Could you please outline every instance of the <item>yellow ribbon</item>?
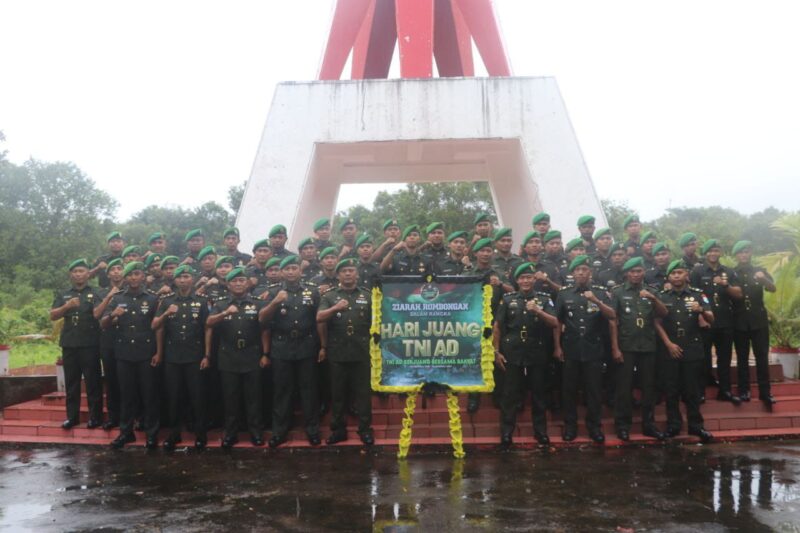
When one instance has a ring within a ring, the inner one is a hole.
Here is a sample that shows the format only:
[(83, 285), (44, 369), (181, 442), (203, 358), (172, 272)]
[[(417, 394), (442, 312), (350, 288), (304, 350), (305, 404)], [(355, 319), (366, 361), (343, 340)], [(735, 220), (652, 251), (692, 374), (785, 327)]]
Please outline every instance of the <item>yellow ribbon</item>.
[(402, 427), (399, 438), (398, 458), (403, 459), (407, 456), (411, 442), (413, 422), (413, 417), (416, 405), (416, 399), (417, 393), (422, 387), (421, 383), (414, 392), (409, 392), (406, 399), (406, 406), (404, 409), (405, 416), (402, 422)]
[(461, 421), (457, 396), (451, 390), (447, 390), (447, 406), (449, 414), (449, 426), (454, 458), (460, 459), (464, 457), (465, 453), (463, 449), (463, 437)]

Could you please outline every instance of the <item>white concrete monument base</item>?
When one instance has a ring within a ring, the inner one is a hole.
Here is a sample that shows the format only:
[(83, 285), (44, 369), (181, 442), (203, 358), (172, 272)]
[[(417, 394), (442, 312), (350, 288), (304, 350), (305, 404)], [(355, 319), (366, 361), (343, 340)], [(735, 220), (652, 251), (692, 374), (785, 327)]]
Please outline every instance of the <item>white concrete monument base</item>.
[[(563, 231), (566, 238), (577, 235), (576, 219), (583, 214), (596, 215), (598, 228), (606, 223), (604, 216), (554, 78), (457, 78), (292, 82), (278, 84), (237, 220), (245, 250), (277, 223), (284, 223), (289, 231), (290, 250), (304, 237), (312, 234), (312, 223), (320, 217), (333, 215), (341, 183), (488, 181), (501, 226), (510, 226), (519, 240), (531, 227), (531, 217), (542, 209), (551, 214), (552, 227)], [(402, 221), (424, 223), (431, 221)]]

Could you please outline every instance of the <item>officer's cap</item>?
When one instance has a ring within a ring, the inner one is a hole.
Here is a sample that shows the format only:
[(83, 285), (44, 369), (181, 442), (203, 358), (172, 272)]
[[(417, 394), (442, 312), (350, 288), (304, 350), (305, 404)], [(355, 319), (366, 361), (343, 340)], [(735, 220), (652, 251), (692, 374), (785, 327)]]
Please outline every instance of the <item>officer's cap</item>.
[(514, 272), (513, 276), (515, 280), (519, 278), (522, 274), (530, 273), (531, 274), (535, 273), (535, 265), (531, 262), (525, 262), (517, 267)]
[(585, 255), (580, 255), (573, 259), (569, 266), (569, 272), (573, 272), (576, 268), (583, 265), (590, 266), (591, 262), (589, 256), (584, 254)]
[(623, 273), (627, 272), (632, 269), (639, 267), (644, 268), (644, 261), (642, 257), (635, 257), (627, 260), (624, 264), (622, 268)]
[(216, 252), (213, 246), (209, 245), (202, 248), (198, 254), (198, 260), (202, 260), (204, 258), (209, 255), (216, 255)]
[(140, 261), (135, 261), (128, 263), (125, 267), (123, 271), (123, 276), (126, 277), (135, 271), (144, 271), (146, 266)]
[(735, 255), (744, 250), (752, 248), (752, 242), (748, 240), (741, 240), (736, 242), (732, 249), (732, 254)]
[(550, 222), (550, 216), (548, 213), (544, 212), (540, 212), (533, 217), (532, 221), (532, 225), (535, 225), (542, 222)]
[(83, 267), (89, 269), (90, 267), (89, 263), (88, 263), (87, 259), (83, 258), (82, 258), (72, 261), (68, 266), (68, 271), (71, 271), (70, 272), (74, 269), (79, 267)]
[(190, 240), (195, 237), (202, 236), (204, 236), (202, 229), (198, 228), (194, 229), (193, 229), (186, 233), (184, 240), (185, 242)]
[(276, 224), (278, 225), (275, 225), (269, 230), (268, 237), (273, 237), (280, 234), (286, 235), (287, 234), (287, 230), (285, 226), (281, 224)]
[(247, 277), (244, 267), (237, 267), (233, 269), (226, 275), (225, 280), (229, 282), (236, 278), (243, 277)]
[(558, 230), (550, 230), (544, 235), (543, 242), (546, 243), (552, 240), (557, 238), (561, 238), (562, 236), (561, 232)]
[(480, 238), (472, 247), (472, 252), (476, 252), (484, 248), (488, 247), (493, 249), (493, 240), (489, 238)]

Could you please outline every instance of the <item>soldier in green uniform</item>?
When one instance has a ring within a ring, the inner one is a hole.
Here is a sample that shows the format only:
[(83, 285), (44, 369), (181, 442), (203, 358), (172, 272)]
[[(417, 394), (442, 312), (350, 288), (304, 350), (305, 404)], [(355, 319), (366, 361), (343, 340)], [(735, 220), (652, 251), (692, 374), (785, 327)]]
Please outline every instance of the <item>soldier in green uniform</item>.
[(130, 245), (125, 248), (122, 253), (122, 260), (123, 264), (127, 264), (133, 262), (141, 261), (141, 247), (134, 245)]
[(611, 229), (606, 227), (596, 230), (593, 236), (595, 244), (595, 252), (591, 258), (592, 262), (593, 276), (596, 278), (598, 274), (609, 267), (610, 261), (610, 252), (614, 241), (611, 233)]
[(523, 260), (532, 263), (534, 270), (534, 291), (545, 292), (550, 293), (552, 298), (556, 296), (561, 287), (561, 278), (559, 270), (553, 265), (543, 260), (543, 248), (540, 234), (535, 229), (526, 234), (523, 243)]
[(338, 284), (338, 280), (335, 269), (338, 262), (338, 250), (334, 247), (328, 247), (320, 252), (320, 262), (321, 270), (320, 274), (313, 278), (310, 283), (316, 286), (321, 294)]
[(330, 240), (331, 234), (331, 226), (329, 218), (323, 217), (314, 222), (312, 229), (315, 237), (314, 237), (313, 242), (318, 251), (333, 245), (332, 241)]
[(347, 440), (346, 407), (348, 399), (354, 404), (359, 420), (358, 433), (363, 443), (369, 446), (375, 442), (371, 425), (372, 419), (370, 387), (370, 363), (369, 346), (371, 319), (371, 294), (366, 288), (358, 285), (358, 259), (348, 258), (339, 262), (336, 267), (339, 280), (338, 286), (324, 293), (321, 298), (317, 314), (317, 328), (321, 345), (320, 354), (329, 361), (332, 402), (331, 434), (326, 441), (329, 445)]
[(598, 274), (596, 283), (610, 291), (611, 289), (624, 283), (624, 275), (622, 268), (628, 259), (627, 248), (623, 243), (615, 243), (612, 247), (607, 268)]
[(197, 261), (193, 264), (193, 268), (197, 269), (198, 278), (195, 283), (195, 288), (199, 289), (205, 285), (210, 279), (214, 277), (215, 271), (215, 266), (217, 258), (216, 252), (213, 246), (210, 245), (203, 248), (197, 255)]
[(715, 320), (708, 299), (699, 289), (690, 287), (688, 281), (689, 268), (681, 259), (670, 263), (667, 272), (670, 289), (662, 291), (660, 297), (668, 312), (666, 316), (656, 322), (657, 331), (665, 347), (666, 353), (662, 356), (666, 391), (667, 425), (664, 435), (668, 438), (674, 437), (680, 433), (682, 420), (678, 401), (683, 398), (687, 414), (689, 434), (696, 435), (704, 442), (710, 441), (714, 436), (704, 429), (700, 406), (701, 391), (704, 385), (702, 377), (703, 359), (703, 343), (699, 321), (699, 316), (704, 316), (706, 323), (711, 323)]
[(474, 217), (473, 224), (474, 234), (470, 243), (469, 244), (470, 249), (479, 240), (485, 238), (491, 238), (494, 230), (494, 224), (491, 216), (489, 213), (481, 212)]
[[(101, 329), (100, 338), (100, 356), (105, 384), (106, 402), (108, 417), (102, 426), (104, 430), (111, 430), (119, 425), (120, 413), (120, 394), (115, 353), (115, 341), (113, 329)], [(106, 289), (99, 289), (100, 303), (94, 308), (94, 316), (97, 321), (101, 320), (106, 308), (114, 296), (123, 290), (123, 266), (121, 258), (115, 258), (108, 263), (106, 275), (111, 285)]]
[(517, 267), (513, 274), (520, 291), (503, 295), (495, 316), (493, 339), (496, 363), (504, 373), (504, 392), (502, 400), (501, 444), (505, 446), (512, 444), (512, 436), (516, 426), (516, 417), (523, 391), (528, 387), (532, 393), (532, 411), (534, 435), (539, 444), (546, 445), (550, 442), (547, 433), (545, 409), (545, 383), (548, 373), (548, 363), (552, 350), (553, 329), (558, 325), (554, 313), (554, 304), (549, 293), (536, 291), (534, 287), (536, 270), (532, 263), (526, 262)]
[(550, 263), (560, 270), (560, 269), (569, 267), (569, 262), (563, 252), (562, 235), (559, 230), (550, 230), (543, 238), (544, 250), (545, 254), (543, 260)]
[(297, 382), (303, 411), (306, 433), (309, 443), (313, 446), (320, 445), (319, 426), (319, 407), (317, 375), (318, 362), (322, 359), (316, 325), (316, 316), (320, 298), (318, 288), (302, 282), (298, 256), (288, 256), (281, 261), (283, 282), (269, 290), (268, 304), (264, 309), (262, 319), (268, 327), (271, 346), (270, 358), (273, 366), (274, 390), (273, 413), (273, 433), (268, 445), (274, 448), (286, 442), (292, 411), (292, 402)]
[(232, 256), (219, 256), (215, 263), (215, 275), (209, 279), (206, 284), (196, 291), (198, 295), (206, 297), (210, 306), (221, 300), (228, 298), (230, 294), (227, 281), (227, 274), (236, 267), (237, 259)]
[(375, 262), (371, 261), (374, 251), (372, 239), (368, 234), (361, 234), (356, 241), (356, 247), (358, 258), (357, 264), (359, 284), (364, 287), (369, 291), (380, 284), (380, 268)]
[(79, 423), (81, 395), (81, 376), (85, 380), (89, 412), (88, 429), (100, 427), (102, 423), (102, 393), (99, 350), (100, 336), (99, 324), (93, 313), (94, 309), (103, 300), (96, 290), (88, 285), (90, 268), (86, 259), (79, 259), (70, 263), (68, 268), (71, 287), (58, 293), (55, 297), (50, 312), (50, 320), (55, 321), (63, 318), (63, 325), (59, 342), (61, 347), (66, 389), (66, 419), (62, 425), (62, 429), (70, 429)]
[(652, 251), (653, 255), (654, 265), (645, 272), (645, 283), (656, 288), (660, 291), (669, 288), (667, 279), (666, 270), (671, 261), (670, 248), (663, 242), (658, 242), (653, 247)]
[(103, 314), (101, 325), (104, 329), (113, 328), (121, 399), (120, 426), (119, 436), (110, 443), (115, 448), (121, 448), (134, 441), (134, 420), (140, 406), (143, 410), (147, 449), (156, 449), (159, 426), (159, 397), (156, 367), (160, 364), (161, 354), (157, 353), (155, 334), (151, 326), (157, 306), (157, 297), (144, 288), (145, 276), (143, 262), (127, 263), (123, 272), (126, 288), (114, 296)]
[(466, 246), (468, 235), (466, 231), (457, 231), (452, 233), (447, 237), (449, 252), (447, 255), (439, 259), (433, 266), (433, 270), (436, 275), (461, 275), (470, 259), (466, 253)]
[(339, 250), (339, 259), (347, 257), (355, 257), (355, 243), (358, 232), (358, 228), (357, 224), (353, 218), (344, 218), (339, 224), (339, 230), (342, 241), (341, 247)]
[(181, 442), (181, 426), (187, 422), (182, 415), (186, 412), (183, 393), (185, 391), (192, 409), (196, 448), (203, 449), (207, 444), (203, 381), (200, 373), (210, 365), (210, 359), (205, 357), (204, 341), (205, 335), (204, 330), (209, 311), (206, 298), (192, 293), (193, 273), (190, 265), (182, 265), (176, 271), (175, 281), (177, 288), (177, 292), (163, 299), (160, 303), (151, 327), (156, 331), (158, 351), (163, 354), (165, 367), (165, 379), (169, 408), (169, 422), (170, 432), (162, 446), (169, 451), (174, 450), (177, 443)]
[[(193, 264), (198, 261), (197, 255), (205, 246), (205, 236), (201, 228), (196, 228), (187, 232), (184, 238), (184, 243), (186, 244), (187, 250), (181, 258), (181, 264)], [(197, 265), (193, 265), (197, 268)]]
[(125, 247), (125, 242), (120, 232), (114, 231), (107, 235), (107, 242), (108, 252), (96, 259), (90, 271), (90, 278), (97, 277), (98, 281), (98, 285), (102, 288), (107, 288), (109, 285), (109, 281), (106, 275), (107, 264), (114, 259), (121, 258), (122, 251)]
[(268, 239), (263, 239), (256, 242), (253, 246), (253, 252), (254, 256), (252, 260), (246, 268), (247, 273), (251, 289), (267, 287), (266, 272), (266, 264), (272, 257), (272, 250)]
[(632, 258), (639, 256), (641, 232), (642, 227), (639, 216), (636, 214), (629, 214), (623, 221), (623, 229), (628, 238), (624, 243), (628, 257)]
[(569, 442), (577, 437), (577, 394), (579, 381), (582, 381), (587, 408), (586, 423), (590, 438), (598, 444), (605, 441), (601, 426), (603, 360), (605, 351), (603, 347), (604, 331), (608, 330), (610, 321), (616, 320), (616, 314), (610, 304), (605, 288), (592, 285), (590, 258), (585, 255), (574, 258), (570, 265), (576, 285), (562, 288), (557, 297), (555, 313), (559, 323), (556, 330), (564, 333), (555, 336), (554, 358), (564, 362), (562, 387), (563, 393), (564, 426), (563, 439)]
[(414, 224), (405, 228), (401, 236), (401, 240), (395, 245), (383, 259), (380, 265), (381, 271), (384, 275), (412, 275), (425, 276), (431, 272), (432, 266), (420, 251), (420, 230), (418, 225)]
[(427, 226), (426, 230), (427, 236), (426, 242), (422, 244), (421, 249), (428, 262), (432, 265), (448, 254), (448, 249), (444, 246), (445, 238), (444, 222), (433, 222)]
[(144, 258), (148, 257), (152, 253), (156, 253), (161, 254), (162, 257), (167, 255), (167, 243), (165, 235), (163, 232), (154, 232), (147, 238), (148, 249), (145, 253)]
[(522, 258), (512, 252), (513, 245), (512, 228), (503, 227), (498, 229), (494, 235), (494, 242), (495, 252), (492, 259), (492, 268), (503, 275), (504, 279), (511, 280), (515, 269), (525, 261)]
[(702, 259), (696, 253), (698, 245), (696, 234), (689, 232), (681, 235), (678, 241), (678, 245), (681, 249), (683, 254), (682, 260), (690, 269), (701, 263), (702, 265)]
[(732, 353), (734, 324), (733, 307), (733, 300), (742, 300), (743, 294), (736, 271), (718, 262), (723, 252), (720, 243), (715, 239), (710, 239), (704, 242), (701, 251), (705, 258), (704, 263), (693, 267), (690, 276), (691, 286), (701, 290), (710, 300), (715, 322), (708, 328), (704, 328), (703, 337), (705, 352), (705, 368), (707, 381), (712, 384), (712, 348), (716, 355), (717, 363), (717, 376), (719, 388), (717, 399), (738, 405), (742, 402), (739, 397), (732, 394), (730, 372)]
[(380, 263), (394, 245), (396, 245), (400, 238), (401, 234), (401, 230), (399, 223), (396, 219), (387, 219), (382, 226), (384, 236), (384, 240), (375, 250), (371, 259), (372, 262)]
[(273, 257), (277, 257), (282, 259), (291, 255), (294, 255), (284, 247), (287, 241), (287, 230), (285, 226), (281, 224), (277, 224), (271, 228), (268, 234), (269, 242)]
[(751, 348), (756, 362), (757, 378), (760, 398), (770, 410), (776, 401), (771, 395), (769, 375), (769, 321), (764, 302), (764, 291), (775, 292), (776, 287), (772, 278), (763, 268), (752, 265), (752, 241), (743, 240), (735, 243), (732, 252), (738, 262), (735, 270), (743, 292), (743, 299), (733, 300), (734, 314), (734, 341), (737, 357), (737, 371), (739, 395), (742, 401), (750, 401), (749, 355)]
[(301, 262), (302, 280), (308, 282), (322, 273), (322, 268), (319, 261), (318, 254), (321, 250), (317, 248), (314, 239), (310, 237), (305, 237), (298, 245), (298, 251)]
[[(585, 245), (583, 241), (580, 237), (576, 237), (568, 242), (564, 248), (565, 252), (564, 261), (567, 265), (558, 268), (560, 279), (564, 286), (574, 285), (574, 277), (569, 268), (569, 263), (577, 257), (581, 255), (586, 255)], [(545, 260), (546, 263), (553, 265), (554, 263)]]
[[(217, 363), (221, 376), (225, 417), (225, 427), (222, 448), (229, 449), (238, 442), (239, 413), (241, 403), (245, 406), (247, 428), (251, 436), (251, 443), (255, 446), (263, 446), (262, 383), (261, 369), (269, 364), (266, 334), (261, 327), (265, 305), (263, 301), (251, 297), (248, 293), (249, 282), (243, 267), (235, 267), (226, 277), (230, 292), (229, 298), (218, 301), (213, 307), (207, 320), (207, 326), (219, 340)], [(206, 365), (210, 358), (209, 346), (204, 357)]]
[(638, 371), (642, 393), (641, 406), (642, 434), (663, 441), (664, 436), (655, 425), (654, 413), (655, 401), (655, 378), (657, 339), (655, 323), (656, 318), (666, 316), (667, 310), (654, 291), (644, 284), (644, 262), (640, 256), (628, 260), (623, 267), (626, 278), (625, 283), (614, 288), (612, 292), (611, 306), (616, 313), (617, 321), (616, 335), (611, 336), (613, 360), (616, 364), (615, 375), (615, 399), (614, 403), (616, 434), (621, 441), (629, 441), (632, 422), (632, 396), (634, 369)]
[(180, 259), (176, 256), (164, 256), (160, 262), (160, 266), (161, 278), (153, 283), (149, 288), (152, 291), (161, 297), (174, 292), (174, 272), (180, 264)]
[(643, 258), (645, 269), (651, 268), (654, 264), (653, 248), (658, 241), (656, 234), (652, 231), (647, 231), (641, 236), (640, 243), (640, 247), (639, 251), (640, 255)]
[(595, 252), (594, 234), (595, 230), (595, 217), (590, 215), (585, 215), (578, 218), (577, 225), (580, 236), (584, 242), (587, 254), (591, 257)]
[(544, 237), (551, 228), (550, 223), (550, 215), (545, 212), (540, 212), (533, 217), (532, 221), (532, 225), (534, 229), (540, 236), (543, 240)]
[(146, 286), (148, 290), (155, 292), (163, 285), (162, 280), (163, 274), (161, 270), (161, 262), (163, 258), (163, 254), (159, 252), (151, 252), (146, 255), (143, 261), (146, 269)]
[(238, 247), (240, 243), (240, 233), (237, 227), (229, 227), (223, 233), (223, 243), (225, 247), (225, 255), (233, 257), (235, 261), (235, 266), (244, 266), (250, 263), (252, 256), (243, 252), (239, 251)]

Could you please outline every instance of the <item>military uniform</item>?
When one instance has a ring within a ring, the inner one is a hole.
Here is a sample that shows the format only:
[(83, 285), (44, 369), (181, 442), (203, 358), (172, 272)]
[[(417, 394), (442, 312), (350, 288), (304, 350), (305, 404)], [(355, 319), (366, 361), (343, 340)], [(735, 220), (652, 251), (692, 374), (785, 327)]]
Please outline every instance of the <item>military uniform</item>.
[(449, 255), (449, 251), (447, 247), (443, 245), (436, 247), (432, 245), (426, 249), (422, 254), (429, 264), (434, 265), (438, 261)]
[(516, 268), (525, 262), (523, 258), (515, 254), (511, 253), (506, 257), (505, 257), (498, 253), (495, 253), (492, 259), (492, 268), (497, 272), (501, 273), (503, 278), (507, 280), (512, 279), (512, 275)]
[(217, 302), (211, 311), (212, 315), (220, 314), (234, 304), (237, 308), (237, 312), (227, 316), (220, 322), (214, 326), (214, 334), (219, 340), (217, 363), (221, 376), (225, 415), (225, 439), (235, 440), (239, 425), (238, 419), (241, 402), (245, 405), (247, 429), (254, 439), (261, 439), (263, 434), (262, 387), (260, 360), (263, 353), (261, 338), (261, 327), (258, 316), (265, 303), (248, 295), (238, 297), (232, 296)]
[(418, 252), (413, 255), (409, 254), (407, 250), (400, 250), (393, 255), (391, 268), (384, 274), (389, 275), (411, 275), (424, 276), (430, 273), (432, 266), (425, 256)]
[(79, 289), (72, 287), (57, 294), (54, 299), (52, 308), (62, 307), (65, 303), (73, 298), (79, 298), (80, 306), (67, 310), (63, 317), (63, 328), (61, 332), (59, 343), (61, 347), (66, 387), (66, 405), (67, 421), (77, 425), (80, 418), (81, 386), (81, 375), (85, 379), (90, 422), (102, 423), (102, 393), (99, 350), (100, 338), (100, 329), (98, 321), (93, 316), (94, 309), (103, 299), (90, 285)]
[(322, 240), (314, 237), (313, 242), (316, 247), (318, 252), (321, 251), (326, 248), (334, 246), (334, 244), (329, 240)]
[(641, 248), (640, 243), (638, 238), (630, 238), (625, 241), (624, 246), (627, 252), (628, 257), (632, 258), (641, 256)]
[(610, 257), (602, 255), (600, 252), (596, 252), (592, 257), (591, 262), (591, 266), (594, 276), (597, 276), (601, 272), (609, 268), (610, 268)]
[(209, 286), (206, 290), (206, 297), (208, 301), (208, 305), (212, 305), (219, 301), (229, 298), (230, 294), (227, 284), (224, 280), (215, 275), (214, 277), (218, 282)]
[[(101, 329), (100, 335), (99, 348), (105, 385), (106, 401), (106, 406), (108, 414), (108, 429), (119, 424), (120, 417), (120, 397), (119, 380), (117, 370), (117, 364), (115, 354), (115, 345), (114, 328)], [(98, 289), (98, 298), (102, 301), (106, 298), (110, 289)]]
[(232, 254), (226, 254), (235, 259), (233, 263), (234, 267), (239, 266), (246, 266), (252, 259), (252, 255), (237, 250)]
[(246, 267), (246, 274), (249, 279), (254, 278), (256, 279), (256, 283), (253, 288), (254, 292), (257, 288), (261, 289), (266, 288), (269, 284), (266, 275), (266, 267), (262, 267), (258, 265), (254, 264)]
[(303, 271), (302, 276), (302, 281), (307, 282), (312, 282), (313, 279), (323, 274), (323, 270), (318, 260), (314, 260), (309, 262), (309, 263)]
[(460, 259), (458, 260), (452, 257), (453, 256), (449, 254), (440, 258), (433, 264), (432, 269), (434, 274), (442, 276), (448, 275), (453, 276), (461, 275), (465, 271), (465, 266)]
[(319, 293), (316, 287), (303, 283), (292, 286), (284, 282), (269, 290), (268, 300), (272, 301), (280, 290), (285, 290), (289, 296), (279, 307), (269, 322), (268, 327), (271, 332), (271, 348), (270, 355), (272, 362), (274, 382), (273, 417), (273, 438), (285, 438), (288, 432), (292, 414), (292, 405), (296, 381), (298, 385), (304, 418), (306, 434), (310, 437), (319, 437), (319, 407), (317, 373), (319, 342), (316, 327), (316, 315), (320, 299)]
[(368, 289), (360, 286), (350, 290), (337, 287), (328, 291), (321, 296), (319, 311), (329, 309), (342, 300), (348, 301), (348, 309), (336, 312), (327, 322), (327, 357), (330, 364), (330, 377), (332, 397), (331, 431), (346, 433), (346, 402), (349, 397), (354, 406), (359, 420), (358, 433), (362, 435), (371, 431), (372, 416), (371, 411), (369, 338), (372, 314), (371, 303), (371, 295)]
[(532, 392), (532, 412), (534, 432), (538, 435), (547, 435), (545, 393), (545, 383), (548, 372), (548, 363), (552, 353), (553, 330), (543, 322), (536, 313), (528, 311), (526, 307), (527, 303), (532, 300), (548, 314), (554, 315), (555, 307), (549, 293), (533, 291), (529, 293), (516, 292), (504, 294), (496, 312), (495, 319), (500, 331), (500, 351), (506, 359), (506, 367), (502, 405), (501, 434), (510, 435), (515, 431), (517, 409), (525, 389), (530, 388)]
[(737, 368), (738, 388), (740, 393), (749, 392), (750, 387), (749, 366), (749, 355), (751, 345), (756, 363), (757, 379), (759, 390), (759, 397), (766, 400), (771, 394), (770, 389), (769, 366), (769, 321), (763, 299), (764, 288), (755, 278), (756, 272), (762, 272), (769, 282), (773, 283), (772, 276), (762, 268), (749, 265), (738, 265), (735, 270), (743, 291), (743, 300), (733, 300), (734, 322), (734, 339), (737, 356)]
[(205, 440), (206, 424), (206, 414), (203, 383), (201, 375), (200, 364), (205, 352), (204, 331), (209, 310), (206, 298), (192, 294), (185, 296), (174, 294), (162, 299), (156, 314), (162, 317), (172, 304), (178, 307), (177, 313), (171, 315), (163, 322), (164, 337), (163, 348), (165, 384), (167, 391), (169, 410), (170, 439), (175, 441), (179, 440), (182, 422), (187, 422), (181, 419), (185, 409), (183, 392), (186, 392), (192, 409), (195, 434), (198, 440)]
[[(121, 254), (112, 254), (108, 253), (97, 258), (93, 264), (93, 268), (97, 267), (102, 263), (108, 264), (115, 259), (122, 258)], [(96, 278), (97, 278), (99, 287), (104, 288), (108, 288), (110, 284), (105, 268), (97, 270)]]
[(379, 285), (381, 276), (379, 265), (373, 262), (366, 262), (359, 260), (357, 268), (358, 272), (358, 284), (370, 291), (375, 287)]
[(644, 280), (647, 285), (654, 287), (660, 291), (664, 289), (664, 285), (668, 282), (668, 277), (666, 273), (666, 268), (661, 268), (654, 266), (646, 271)]
[(335, 274), (331, 275), (328, 275), (322, 272), (312, 279), (309, 284), (317, 287), (326, 286), (329, 288), (337, 287), (339, 282)]

